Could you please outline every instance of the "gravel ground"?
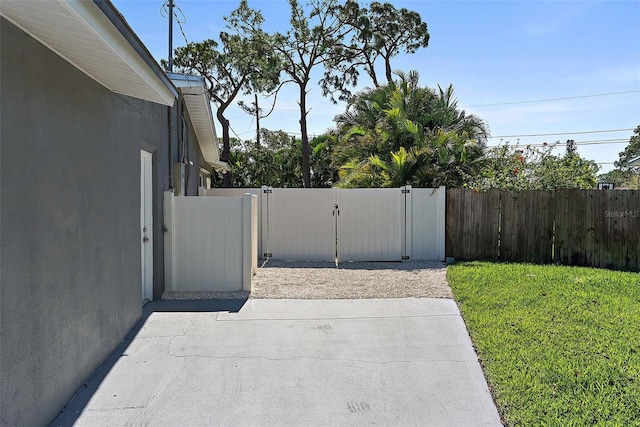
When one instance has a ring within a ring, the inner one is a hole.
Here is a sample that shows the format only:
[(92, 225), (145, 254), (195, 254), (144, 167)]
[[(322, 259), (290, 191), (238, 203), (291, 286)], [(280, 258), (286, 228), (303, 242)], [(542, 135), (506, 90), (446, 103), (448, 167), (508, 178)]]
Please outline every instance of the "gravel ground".
[(245, 298), (268, 299), (338, 299), (395, 298), (413, 297), (422, 298), (454, 298), (446, 279), (446, 267), (444, 263), (429, 261), (390, 262), (342, 262), (337, 268), (334, 263), (324, 262), (308, 262), (267, 260), (259, 269), (253, 280), (253, 290), (251, 294), (244, 292), (165, 292), (163, 299)]

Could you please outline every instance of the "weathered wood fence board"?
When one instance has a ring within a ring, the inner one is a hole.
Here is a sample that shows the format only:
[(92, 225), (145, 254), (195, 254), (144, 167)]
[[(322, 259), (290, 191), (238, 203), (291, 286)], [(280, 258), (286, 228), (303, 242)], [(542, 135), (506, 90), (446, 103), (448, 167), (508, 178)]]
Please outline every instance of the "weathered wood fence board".
[(522, 262), (545, 263), (556, 262), (562, 264), (600, 267), (633, 271), (640, 271), (640, 191), (561, 190), (554, 192), (533, 191), (513, 192), (474, 192), (464, 189), (452, 189), (447, 191), (446, 234), (446, 255), (461, 260), (484, 259)]
[(553, 200), (551, 193), (539, 191), (512, 193), (504, 193), (500, 194), (501, 210), (500, 248), (499, 253), (499, 259), (522, 262), (548, 263), (552, 261), (553, 229)]
[(463, 189), (448, 189), (447, 193), (446, 210), (446, 248), (455, 248), (455, 258), (464, 260), (485, 259), (497, 259), (498, 253), (499, 196), (499, 192), (494, 190), (482, 193), (476, 193)]

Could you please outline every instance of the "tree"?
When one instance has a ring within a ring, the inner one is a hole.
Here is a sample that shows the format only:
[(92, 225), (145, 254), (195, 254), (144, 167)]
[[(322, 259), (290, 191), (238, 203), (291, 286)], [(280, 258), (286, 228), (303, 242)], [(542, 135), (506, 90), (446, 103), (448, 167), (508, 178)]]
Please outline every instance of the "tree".
[(304, 187), (311, 187), (310, 154), (310, 149), (307, 125), (307, 113), (306, 98), (312, 70), (318, 66), (331, 67), (340, 63), (341, 51), (334, 49), (336, 42), (345, 36), (349, 29), (343, 28), (336, 15), (337, 5), (337, 0), (311, 0), (307, 7), (307, 11), (295, 0), (289, 0), (291, 11), (290, 23), (292, 28), (284, 34), (275, 33), (275, 51), (285, 59), (282, 69), (299, 90), (300, 126), (302, 142), (302, 168)]
[(338, 172), (338, 166), (334, 163), (332, 155), (335, 149), (337, 143), (337, 139), (334, 135), (327, 133), (314, 138), (310, 143), (311, 153), (311, 181), (312, 187), (333, 187), (339, 179)]
[[(488, 135), (487, 125), (478, 117), (459, 109), (452, 84), (444, 91), (439, 85), (437, 90), (419, 86), (419, 73), (414, 70), (407, 73), (398, 72), (399, 81), (377, 88), (364, 90), (351, 99), (345, 112), (336, 116), (335, 121), (338, 126), (338, 132), (347, 132), (355, 127), (366, 129), (380, 128), (393, 133), (391, 138), (396, 146), (388, 147), (394, 151), (404, 144), (413, 143), (413, 138), (404, 131), (404, 127), (411, 124), (423, 131), (428, 130), (434, 132), (438, 129), (466, 131), (470, 139), (476, 139), (481, 146), (485, 146)], [(403, 141), (408, 137), (409, 141)]]
[(617, 167), (606, 174), (602, 174), (598, 178), (600, 182), (614, 183), (615, 188), (636, 188), (640, 189), (640, 174), (636, 173), (633, 168), (628, 166), (629, 161), (634, 159), (640, 157), (640, 125), (635, 128), (634, 133), (630, 138), (629, 143), (622, 152), (619, 153), (619, 159), (613, 163)]
[[(249, 8), (246, 0), (241, 0), (239, 7), (226, 17), (227, 27), (233, 33), (221, 32), (219, 36), (221, 44), (211, 39), (200, 42), (190, 43), (186, 46), (175, 49), (174, 63), (181, 72), (203, 76), (206, 82), (209, 94), (217, 106), (217, 117), (222, 126), (223, 140), (222, 161), (230, 161), (230, 122), (225, 116), (225, 111), (239, 94), (247, 94), (274, 90), (279, 85), (280, 59), (271, 47), (274, 39), (260, 28), (264, 20), (260, 12)], [(225, 186), (231, 186), (231, 177), (226, 173), (223, 179)]]
[(383, 61), (387, 83), (393, 83), (391, 59), (400, 53), (414, 54), (418, 49), (428, 47), (430, 37), (427, 25), (418, 13), (405, 8), (397, 9), (390, 3), (371, 2), (368, 9), (360, 6), (356, 1), (348, 0), (341, 8), (341, 20), (344, 25), (353, 29), (351, 41), (343, 46), (349, 53), (348, 57), (351, 63), (351, 67), (362, 67), (372, 80), (375, 87), (380, 86), (375, 66), (379, 59)]
[[(230, 163), (232, 175), (232, 185), (238, 187), (259, 187), (263, 185), (278, 187), (290, 187), (295, 188), (302, 187), (301, 154), (301, 140), (292, 137), (282, 131), (272, 131), (262, 128), (261, 133), (261, 144), (257, 146), (253, 141), (241, 142), (235, 139), (231, 139), (232, 147), (230, 155)], [(331, 164), (330, 157), (332, 139), (328, 134), (311, 140), (312, 154), (311, 158), (312, 172), (312, 183), (314, 187), (331, 187), (337, 179), (337, 169)], [(217, 187), (221, 183), (215, 183)]]
[(563, 156), (556, 156), (551, 153), (558, 143), (544, 145), (540, 147), (528, 146), (524, 147), (512, 146), (509, 143), (490, 149), (483, 159), (483, 165), (480, 176), (469, 176), (465, 185), (475, 189), (482, 190), (493, 188), (516, 191), (525, 190), (588, 189), (595, 188), (598, 165), (593, 161), (582, 158), (578, 153), (569, 153)]
[(619, 153), (619, 160), (613, 164), (618, 168), (628, 168), (628, 162), (635, 158), (640, 157), (640, 124), (634, 129), (634, 134), (630, 138), (629, 143), (625, 149)]
[(639, 175), (631, 169), (624, 170), (619, 168), (616, 168), (604, 174), (598, 175), (598, 182), (609, 183), (613, 183), (616, 189), (635, 189), (640, 188), (638, 181)]
[(465, 177), (476, 172), (479, 165), (478, 160), (482, 156), (488, 132), (481, 119), (458, 109), (452, 85), (445, 90), (440, 87), (436, 90), (420, 87), (418, 83), (419, 77), (417, 71), (406, 74), (399, 73), (399, 82), (378, 88), (365, 90), (352, 99), (346, 112), (336, 117), (337, 131), (340, 143), (333, 153), (337, 164), (343, 165), (340, 172), (341, 186), (357, 186), (409, 184), (417, 186), (461, 186)]
[(446, 131), (439, 129), (434, 132), (429, 131), (417, 140), (417, 144), (408, 149), (403, 146), (383, 158), (378, 155), (372, 155), (365, 161), (354, 158), (340, 168), (340, 187), (396, 187), (404, 185), (411, 185), (417, 187), (437, 187), (441, 186), (454, 187), (461, 186), (465, 179), (478, 173), (481, 162), (480, 151), (476, 140), (469, 139), (467, 133), (454, 130)]

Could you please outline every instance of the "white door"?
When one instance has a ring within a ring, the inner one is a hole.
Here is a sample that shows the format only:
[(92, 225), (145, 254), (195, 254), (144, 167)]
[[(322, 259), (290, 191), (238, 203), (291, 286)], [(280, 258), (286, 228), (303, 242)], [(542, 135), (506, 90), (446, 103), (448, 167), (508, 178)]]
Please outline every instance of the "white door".
[(141, 215), (140, 219), (141, 229), (141, 266), (142, 270), (141, 274), (142, 282), (142, 301), (153, 299), (153, 236), (152, 232), (153, 228), (152, 201), (152, 154), (145, 151), (141, 151)]

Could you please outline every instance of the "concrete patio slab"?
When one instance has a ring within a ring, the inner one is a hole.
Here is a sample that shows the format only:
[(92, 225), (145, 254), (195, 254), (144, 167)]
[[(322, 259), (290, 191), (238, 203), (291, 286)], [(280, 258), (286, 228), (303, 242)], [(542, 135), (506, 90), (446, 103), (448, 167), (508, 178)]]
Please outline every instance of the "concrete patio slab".
[(500, 426), (500, 420), (462, 319), (453, 299), (407, 299), (372, 300), (248, 300), (244, 302), (158, 302), (147, 304), (145, 318), (121, 347), (78, 393), (52, 425), (58, 426), (137, 425), (162, 426), (344, 426), (348, 425), (415, 426)]

